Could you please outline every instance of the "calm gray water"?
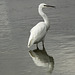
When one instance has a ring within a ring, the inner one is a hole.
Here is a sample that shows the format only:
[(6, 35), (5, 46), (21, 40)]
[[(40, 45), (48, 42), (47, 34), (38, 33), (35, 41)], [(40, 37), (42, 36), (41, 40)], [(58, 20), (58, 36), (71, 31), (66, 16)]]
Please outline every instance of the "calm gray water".
[[(29, 49), (27, 47), (27, 43), (29, 35), (29, 32), (32, 27), (37, 23), (40, 21), (42, 21), (42, 19), (39, 15), (37, 11), (37, 9), (38, 5), (42, 2), (52, 5), (55, 5), (56, 7), (56, 9), (48, 8), (49, 9), (44, 9), (44, 11), (47, 15), (49, 18), (51, 25), (50, 30), (49, 30), (45, 40), (45, 47), (48, 54), (49, 55), (53, 57), (54, 59), (55, 64), (54, 65), (54, 69), (52, 75), (75, 75), (75, 0), (0, 0), (0, 75), (50, 75), (45, 68), (39, 67), (37, 67), (34, 63), (32, 59), (29, 55), (29, 50), (32, 50), (35, 49), (35, 46), (33, 46)], [(40, 43), (39, 45), (40, 49), (42, 48)]]

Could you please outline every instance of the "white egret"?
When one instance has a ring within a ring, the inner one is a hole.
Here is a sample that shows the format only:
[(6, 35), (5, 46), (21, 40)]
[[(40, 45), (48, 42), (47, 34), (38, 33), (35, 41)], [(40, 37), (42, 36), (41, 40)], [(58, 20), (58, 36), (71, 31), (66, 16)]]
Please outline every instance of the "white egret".
[(51, 7), (55, 8), (55, 6), (48, 5), (44, 3), (41, 3), (38, 8), (38, 11), (41, 16), (44, 20), (43, 22), (40, 22), (31, 29), (30, 32), (31, 33), (29, 39), (28, 44), (28, 48), (34, 44), (36, 44), (37, 50), (38, 48), (38, 43), (41, 42), (42, 42), (43, 49), (44, 47), (44, 38), (47, 32), (50, 27), (49, 21), (47, 16), (46, 15), (43, 11), (42, 9), (46, 7)]

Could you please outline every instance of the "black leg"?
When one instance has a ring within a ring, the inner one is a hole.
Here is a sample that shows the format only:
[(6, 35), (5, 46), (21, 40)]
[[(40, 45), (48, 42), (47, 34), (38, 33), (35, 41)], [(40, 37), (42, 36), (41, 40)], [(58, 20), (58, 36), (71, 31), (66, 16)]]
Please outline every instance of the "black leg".
[(39, 50), (38, 45), (39, 44), (36, 44), (37, 50)]
[(43, 50), (45, 50), (44, 43), (44, 39), (42, 42)]

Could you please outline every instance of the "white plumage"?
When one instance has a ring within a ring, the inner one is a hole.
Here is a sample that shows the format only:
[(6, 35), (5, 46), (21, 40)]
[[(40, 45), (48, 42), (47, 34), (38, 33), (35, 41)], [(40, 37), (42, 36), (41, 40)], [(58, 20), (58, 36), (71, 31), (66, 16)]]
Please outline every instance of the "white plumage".
[(48, 30), (50, 26), (49, 23), (48, 16), (47, 18), (46, 14), (43, 13), (42, 9), (45, 7), (53, 7), (55, 6), (51, 6), (44, 3), (41, 3), (38, 8), (38, 11), (40, 15), (41, 15), (44, 20), (43, 22), (40, 22), (36, 25), (30, 30), (30, 35), (28, 43), (28, 47), (33, 46), (31, 45), (36, 44), (36, 45), (38, 49), (38, 43), (41, 42), (42, 42), (43, 47), (44, 49), (44, 38), (46, 34), (46, 33)]
[(34, 45), (32, 44), (37, 43), (41, 41), (41, 39), (42, 41), (46, 33), (46, 28), (44, 23), (42, 22), (39, 23), (31, 29), (30, 34), (31, 32), (28, 44), (28, 46)]

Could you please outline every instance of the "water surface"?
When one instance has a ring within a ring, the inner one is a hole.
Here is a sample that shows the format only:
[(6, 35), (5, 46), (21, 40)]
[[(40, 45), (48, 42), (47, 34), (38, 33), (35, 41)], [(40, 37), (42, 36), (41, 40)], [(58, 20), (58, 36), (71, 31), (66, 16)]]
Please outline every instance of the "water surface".
[[(29, 0), (31, 1), (25, 0), (0, 0), (0, 75), (50, 75), (45, 68), (39, 67), (36, 66), (29, 55), (29, 50), (33, 50), (35, 49), (35, 46), (33, 46), (29, 49), (27, 47), (27, 43), (29, 35), (29, 32), (30, 30), (34, 25), (40, 21), (42, 21), (42, 19), (39, 15), (37, 11), (37, 9), (38, 5), (42, 2), (52, 5), (55, 5), (56, 7), (56, 9), (49, 8), (44, 10), (44, 11), (47, 15), (49, 17), (50, 23), (50, 28), (46, 37), (45, 42), (45, 47), (48, 54), (49, 55), (53, 57), (55, 62), (54, 69), (52, 75), (75, 75), (75, 0), (36, 0)], [(39, 45), (40, 49), (42, 48), (40, 43)]]

